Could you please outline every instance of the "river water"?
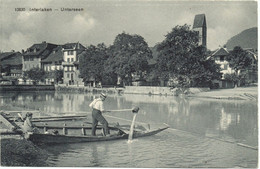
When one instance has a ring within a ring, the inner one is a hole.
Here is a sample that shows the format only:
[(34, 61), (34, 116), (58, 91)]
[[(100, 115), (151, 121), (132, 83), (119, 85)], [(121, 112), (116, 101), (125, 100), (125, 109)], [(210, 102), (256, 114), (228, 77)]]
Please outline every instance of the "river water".
[[(258, 126), (257, 121), (258, 113), (257, 102), (255, 101), (204, 99), (167, 96), (131, 95), (126, 95), (110, 94), (105, 102), (105, 108), (110, 110), (127, 109), (138, 106), (140, 109), (136, 118), (136, 122), (145, 126), (160, 126), (167, 122), (170, 128), (158, 134), (153, 136), (135, 139), (130, 144), (126, 140), (122, 140), (103, 142), (71, 144), (47, 146), (41, 147), (47, 151), (48, 155), (45, 166), (56, 167), (124, 167), (131, 168), (135, 167), (150, 168), (185, 168), (190, 167), (195, 168), (208, 167), (229, 168), (233, 167), (254, 168), (258, 166), (258, 150), (251, 149), (258, 146)], [(89, 102), (99, 95), (92, 94), (45, 92), (41, 91), (39, 92), (12, 92), (0, 93), (0, 106), (13, 105), (21, 107), (24, 109), (34, 109), (54, 115), (63, 113), (80, 112), (85, 112), (91, 121)], [(133, 117), (132, 112), (112, 112), (106, 115), (108, 122), (117, 122), (130, 125)]]

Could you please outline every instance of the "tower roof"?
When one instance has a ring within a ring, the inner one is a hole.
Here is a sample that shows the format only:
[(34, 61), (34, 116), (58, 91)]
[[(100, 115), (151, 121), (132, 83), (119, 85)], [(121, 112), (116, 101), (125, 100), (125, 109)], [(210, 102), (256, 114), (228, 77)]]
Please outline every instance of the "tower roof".
[(203, 26), (205, 23), (206, 25), (206, 19), (205, 14), (199, 14), (195, 16), (193, 25), (193, 29), (196, 28), (204, 27)]

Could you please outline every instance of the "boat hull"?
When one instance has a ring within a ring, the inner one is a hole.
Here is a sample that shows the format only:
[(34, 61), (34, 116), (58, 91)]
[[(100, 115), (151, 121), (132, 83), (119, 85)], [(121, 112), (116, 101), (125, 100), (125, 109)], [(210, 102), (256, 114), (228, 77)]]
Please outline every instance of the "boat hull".
[[(122, 135), (103, 136), (76, 136), (62, 135), (46, 134), (36, 133), (32, 133), (28, 135), (28, 139), (33, 142), (37, 144), (52, 144), (71, 143), (90, 142), (109, 141), (113, 140), (128, 139), (129, 134), (125, 133), (120, 134)], [(134, 132), (133, 137), (134, 138), (149, 136), (154, 135), (168, 128), (169, 127), (165, 127), (160, 129), (149, 131), (142, 132), (136, 131), (138, 132)]]

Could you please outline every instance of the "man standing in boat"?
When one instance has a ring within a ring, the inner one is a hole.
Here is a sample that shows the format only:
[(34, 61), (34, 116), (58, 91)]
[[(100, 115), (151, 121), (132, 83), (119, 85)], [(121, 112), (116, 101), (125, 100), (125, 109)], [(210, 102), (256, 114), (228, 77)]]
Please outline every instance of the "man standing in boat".
[(105, 137), (106, 136), (110, 136), (109, 127), (108, 129), (108, 124), (107, 120), (103, 117), (102, 113), (109, 112), (111, 111), (108, 111), (104, 110), (104, 106), (103, 103), (105, 100), (107, 96), (103, 93), (101, 93), (99, 98), (95, 99), (90, 103), (89, 107), (92, 108), (92, 136), (95, 136), (96, 134), (96, 128), (99, 121), (102, 124)]

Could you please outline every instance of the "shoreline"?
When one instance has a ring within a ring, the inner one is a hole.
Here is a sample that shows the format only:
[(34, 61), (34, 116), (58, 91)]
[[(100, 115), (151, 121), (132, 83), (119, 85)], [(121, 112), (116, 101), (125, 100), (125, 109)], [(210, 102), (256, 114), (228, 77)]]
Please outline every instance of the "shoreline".
[[(150, 95), (171, 96), (175, 96), (175, 92), (176, 88), (174, 89), (169, 88), (171, 87), (163, 87), (141, 86), (127, 86), (124, 88), (118, 88), (114, 87), (106, 88), (97, 88), (82, 86), (73, 86), (55, 85), (55, 90), (54, 87), (50, 90), (48, 90), (50, 86), (45, 87), (41, 86), (36, 86), (38, 87), (36, 91), (44, 90), (51, 91), (63, 92), (88, 93), (97, 93), (104, 92), (110, 94), (114, 93), (115, 94), (127, 94)], [(179, 97), (185, 96), (183, 97), (213, 99), (240, 100), (258, 100), (258, 86), (252, 86), (250, 87), (242, 87), (223, 89), (214, 89), (210, 90), (209, 88), (190, 88), (190, 90), (189, 94), (181, 94)], [(5, 92), (5, 90), (1, 90), (1, 86), (0, 88), (0, 92)], [(12, 89), (17, 86), (11, 86), (13, 88)], [(28, 85), (27, 88), (25, 89), (28, 89)], [(27, 91), (29, 90), (24, 90)]]
[(207, 98), (214, 99), (239, 100), (248, 100), (257, 101), (258, 99), (258, 87), (256, 86), (252, 87), (240, 87), (229, 89), (219, 89), (211, 90), (206, 92), (202, 92), (194, 94), (189, 94), (188, 97), (195, 98)]

